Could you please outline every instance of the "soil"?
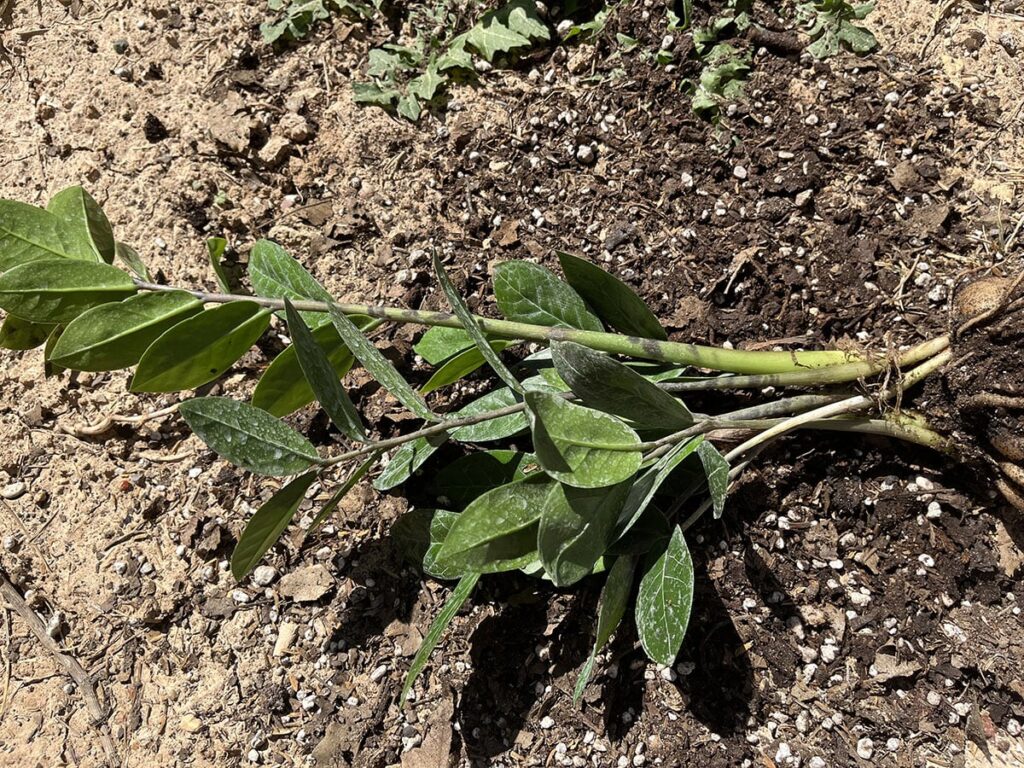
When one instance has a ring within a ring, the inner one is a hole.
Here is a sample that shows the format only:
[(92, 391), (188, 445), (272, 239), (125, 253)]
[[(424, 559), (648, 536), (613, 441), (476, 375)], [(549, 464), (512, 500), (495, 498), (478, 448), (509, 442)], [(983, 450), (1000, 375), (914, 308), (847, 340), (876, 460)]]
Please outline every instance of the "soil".
[[(982, 476), (921, 448), (857, 436), (800, 435), (744, 475), (722, 520), (704, 522), (690, 534), (699, 574), (694, 616), (675, 668), (647, 664), (632, 629), (620, 631), (577, 709), (571, 689), (589, 648), (599, 583), (569, 593), (517, 575), (485, 579), (432, 658), (411, 703), (396, 701), (405, 670), (449, 590), (402, 563), (387, 532), (410, 502), (360, 485), (310, 543), (297, 528), (270, 554), (271, 585), (234, 584), (225, 563), (246, 517), (274, 488), (214, 458), (174, 415), (98, 431), (82, 428), (112, 415), (135, 417), (169, 406), (178, 398), (129, 395), (127, 373), (42, 376), (42, 353), (4, 354), (0, 385), (0, 519), (8, 542), (0, 567), (92, 677), (110, 711), (110, 730), (126, 765), (327, 765), (821, 766), (1019, 766), (1024, 715), (1021, 523)], [(881, 51), (826, 61), (758, 50), (748, 98), (711, 124), (692, 116), (681, 83), (694, 73), (683, 34), (673, 41), (680, 63), (671, 70), (618, 50), (613, 34), (623, 31), (654, 51), (666, 33), (660, 7), (623, 3), (596, 44), (552, 49), (455, 89), (445, 109), (413, 125), (353, 104), (350, 82), (389, 30), (337, 21), (300, 46), (275, 52), (260, 41), (261, 2), (14, 3), (0, 13), (0, 196), (38, 203), (69, 184), (84, 183), (103, 204), (119, 235), (171, 284), (213, 287), (203, 239), (227, 236), (243, 268), (251, 241), (268, 236), (289, 247), (338, 298), (441, 308), (425, 255), (432, 244), (450, 254), (451, 272), (479, 311), (493, 312), (488, 274), (497, 261), (529, 257), (553, 267), (556, 249), (588, 255), (634, 286), (678, 339), (748, 347), (795, 345), (870, 348), (884, 354), (948, 330), (950, 294), (967, 279), (1020, 269), (1024, 144), (1024, 21), (1015, 2), (986, 5), (889, 0), (868, 17)], [(100, 765), (104, 749), (80, 694), (15, 615), (0, 608), (0, 765)], [(921, 390), (906, 405), (952, 415), (952, 396), (983, 389), (1019, 396), (1019, 336), (995, 340), (1015, 363)], [(368, 380), (352, 375), (357, 402), (385, 434), (413, 428)], [(245, 397), (280, 341), (264, 341), (210, 392)], [(378, 340), (394, 359), (408, 361), (417, 329), (399, 327)], [(321, 443), (333, 439), (311, 408), (296, 417)], [(419, 362), (405, 372), (423, 382), (430, 370)], [(593, 164), (577, 160), (582, 145), (593, 148)], [(299, 512), (308, 522), (320, 489)]]

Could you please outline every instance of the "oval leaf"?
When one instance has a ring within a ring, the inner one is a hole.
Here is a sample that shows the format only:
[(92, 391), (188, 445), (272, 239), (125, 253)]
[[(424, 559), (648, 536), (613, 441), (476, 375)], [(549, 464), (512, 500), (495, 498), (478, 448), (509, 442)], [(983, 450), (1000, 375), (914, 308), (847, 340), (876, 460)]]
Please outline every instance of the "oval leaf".
[(221, 305), (204, 311), (173, 326), (156, 339), (143, 355), (131, 383), (132, 392), (167, 392), (195, 388), (214, 380), (224, 373), (258, 340), (269, 324), (270, 313), (253, 302), (241, 301)]
[(0, 273), (32, 261), (43, 261), (69, 257), (66, 241), (70, 239), (60, 219), (44, 209), (12, 200), (0, 200)]
[(633, 290), (620, 280), (596, 265), (566, 253), (558, 252), (558, 257), (569, 285), (590, 305), (600, 318), (620, 332), (638, 337), (667, 340), (668, 336), (653, 313)]
[(664, 549), (648, 557), (640, 584), (635, 611), (636, 624), (641, 643), (648, 657), (659, 664), (669, 666), (673, 664), (683, 641), (691, 612), (694, 586), (694, 573), (692, 559), (681, 530), (677, 525)]
[(428, 329), (414, 346), (414, 351), (424, 359), (429, 364), (435, 366), (461, 352), (474, 346), (472, 340), (462, 328), (450, 328), (442, 326), (435, 326)]
[[(253, 287), (257, 295), (266, 297), (295, 300), (334, 301), (327, 291), (300, 263), (277, 244), (268, 240), (259, 240), (252, 248), (249, 260), (249, 272)], [(316, 328), (328, 322), (327, 313), (303, 312), (302, 317), (311, 328)]]
[(573, 342), (554, 342), (551, 346), (553, 362), (559, 375), (586, 406), (626, 418), (636, 427), (673, 431), (684, 429), (694, 423), (693, 415), (681, 401), (628, 367), (606, 355)]
[(80, 186), (73, 186), (63, 190), (50, 199), (47, 205), (47, 210), (63, 222), (65, 231), (71, 236), (70, 251), (80, 258), (89, 258), (109, 264), (113, 262), (115, 255), (115, 242), (110, 222), (95, 199)]
[(40, 324), (25, 320), (9, 314), (0, 327), (0, 348), (19, 351), (24, 351), (36, 348), (46, 342), (55, 326), (48, 324)]
[(602, 332), (603, 327), (599, 319), (590, 312), (582, 298), (569, 286), (544, 267), (525, 261), (499, 263), (494, 272), (494, 289), (496, 300), (503, 315), (509, 320), (536, 325), (565, 327)]
[(282, 476), (300, 473), (321, 460), (315, 448), (308, 440), (296, 431), (268, 413), (243, 402), (221, 397), (201, 397), (185, 401), (180, 406), (180, 413), (194, 432), (217, 454), (243, 468), (263, 475)]
[[(452, 439), (463, 442), (486, 442), (504, 439), (516, 435), (529, 427), (529, 421), (524, 411), (453, 429), (450, 434)], [(471, 416), (513, 405), (518, 401), (514, 392), (505, 387), (486, 394), (470, 403), (452, 415), (453, 418)]]
[(581, 488), (597, 488), (622, 482), (636, 473), (642, 462), (639, 437), (632, 429), (611, 415), (572, 404), (557, 395), (534, 391), (527, 393), (526, 398), (536, 454), (541, 465), (549, 475), (566, 484)]
[(498, 486), (523, 479), (530, 468), (537, 469), (536, 457), (531, 454), (509, 450), (494, 450), (471, 453), (457, 459), (441, 469), (435, 474), (431, 488), (434, 494), (445, 501), (446, 505), (462, 508), (484, 493)]
[(71, 259), (33, 261), (6, 271), (0, 278), (0, 306), (11, 314), (33, 322), (54, 324), (67, 323), (83, 312), (100, 304), (119, 301), (135, 293), (137, 289), (131, 277), (120, 269), (108, 265)]
[(312, 471), (295, 478), (276, 493), (256, 511), (245, 527), (233, 552), (230, 563), (232, 575), (240, 583), (252, 570), (268, 550), (277, 542), (292, 519), (307, 490), (317, 477), (317, 471)]
[[(452, 357), (443, 364), (420, 389), (420, 394), (425, 395), (451, 384), (467, 376), (484, 365), (486, 361), (483, 354), (475, 347), (470, 347)], [(513, 342), (503, 341), (492, 341), (489, 345), (493, 352), (497, 353), (508, 347)]]
[(723, 455), (710, 443), (702, 442), (698, 447), (698, 455), (702, 463), (712, 501), (714, 519), (718, 519), (723, 515), (726, 496), (728, 491), (730, 467)]
[(84, 312), (68, 325), (52, 351), (52, 360), (65, 368), (86, 371), (107, 371), (130, 367), (138, 362), (150, 344), (164, 332), (183, 320), (202, 311), (202, 303), (186, 292), (139, 293), (119, 303), (104, 304)]
[(592, 651), (577, 680), (574, 690), (573, 699), (574, 703), (578, 703), (591, 676), (597, 653), (607, 642), (620, 623), (625, 613), (633, 583), (636, 560), (632, 557), (627, 556), (616, 559), (609, 572), (601, 594), (596, 637)]
[(703, 436), (697, 436), (676, 445), (656, 462), (642, 473), (630, 490), (622, 511), (615, 539), (621, 539), (637, 522), (641, 518), (657, 491), (679, 465), (696, 450), (699, 450), (704, 441)]
[(327, 355), (317, 342), (309, 328), (289, 300), (285, 299), (287, 321), (299, 363), (305, 378), (324, 410), (338, 429), (350, 439), (365, 442), (366, 434), (358, 412), (341, 384)]

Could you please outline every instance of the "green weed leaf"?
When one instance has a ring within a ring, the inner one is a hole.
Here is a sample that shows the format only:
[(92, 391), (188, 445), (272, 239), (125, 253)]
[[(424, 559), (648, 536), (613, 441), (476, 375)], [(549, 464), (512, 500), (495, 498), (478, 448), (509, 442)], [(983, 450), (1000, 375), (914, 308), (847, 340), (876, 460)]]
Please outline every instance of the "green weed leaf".
[(374, 480), (373, 487), (379, 491), (388, 491), (404, 483), (447, 441), (448, 435), (440, 434), (430, 437), (422, 437), (404, 444), (396, 451), (382, 473)]
[[(326, 302), (332, 302), (333, 298), (326, 290), (300, 263), (277, 244), (268, 240), (260, 240), (253, 247), (250, 254), (249, 271), (251, 281), (257, 295), (261, 296), (295, 301), (308, 300)], [(329, 318), (326, 313), (302, 311), (301, 315), (309, 327), (314, 329), (328, 322)]]
[(59, 218), (48, 211), (38, 207), (11, 200), (0, 200), (0, 272), (31, 262), (76, 257), (72, 248), (73, 237)]
[(310, 471), (294, 479), (277, 492), (257, 510), (246, 525), (233, 552), (230, 562), (231, 571), (236, 581), (241, 582), (255, 567), (269, 549), (278, 541), (292, 519), (307, 490), (317, 478), (317, 471)]
[(450, 328), (442, 326), (435, 326), (428, 329), (414, 346), (414, 351), (428, 363), (432, 366), (436, 366), (461, 352), (473, 347), (474, 343), (466, 331), (461, 328)]
[(718, 519), (722, 516), (728, 488), (730, 467), (723, 455), (711, 444), (705, 441), (697, 445), (697, 453), (702, 463), (712, 501), (714, 518)]
[(18, 351), (24, 351), (33, 349), (45, 343), (55, 326), (48, 324), (40, 324), (25, 320), (9, 314), (0, 327), (0, 348)]
[(550, 40), (550, 32), (538, 15), (535, 4), (530, 0), (514, 0), (498, 9), (485, 13), (480, 20), (467, 34), (466, 42), (474, 48), (489, 62), (493, 61), (497, 54), (531, 46), (535, 40)]
[(151, 282), (151, 276), (148, 269), (135, 249), (125, 243), (115, 242), (115, 258), (126, 267), (135, 277), (147, 282)]
[[(479, 349), (472, 347), (457, 354), (448, 360), (432, 374), (431, 378), (420, 388), (420, 394), (425, 395), (451, 384), (462, 379), (482, 367), (487, 362)], [(499, 353), (509, 346), (512, 342), (500, 341), (489, 342), (489, 346), (495, 354)]]

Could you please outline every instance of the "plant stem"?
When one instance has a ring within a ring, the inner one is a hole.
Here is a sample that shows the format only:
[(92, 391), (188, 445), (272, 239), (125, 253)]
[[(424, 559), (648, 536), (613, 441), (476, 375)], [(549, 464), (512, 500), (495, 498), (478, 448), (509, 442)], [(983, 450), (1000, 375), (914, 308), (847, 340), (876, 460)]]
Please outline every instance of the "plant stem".
[[(685, 343), (655, 340), (611, 333), (535, 325), (472, 315), (482, 331), (496, 337), (542, 342), (571, 341), (596, 350), (633, 357), (740, 374), (772, 374), (815, 370), (854, 363), (869, 366), (864, 373), (861, 368), (845, 373), (847, 381), (875, 373), (884, 368), (884, 362), (872, 363), (862, 354), (837, 350), (813, 351), (758, 351), (725, 349)], [(359, 314), (395, 322), (455, 328), (464, 327), (458, 318), (451, 313), (361, 304), (338, 303), (333, 305), (346, 314)], [(135, 279), (138, 289), (153, 291), (183, 291), (206, 303), (229, 303), (237, 301), (249, 301), (271, 309), (285, 309), (283, 300), (271, 298), (207, 292), (160, 285)], [(292, 304), (297, 311), (328, 312), (332, 305), (328, 302), (297, 300)]]

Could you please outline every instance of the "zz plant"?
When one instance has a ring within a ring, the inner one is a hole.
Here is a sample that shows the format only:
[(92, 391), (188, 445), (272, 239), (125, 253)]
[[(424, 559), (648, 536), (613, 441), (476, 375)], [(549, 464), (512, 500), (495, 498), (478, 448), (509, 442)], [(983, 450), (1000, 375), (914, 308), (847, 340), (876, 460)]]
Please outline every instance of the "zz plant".
[[(848, 351), (741, 351), (671, 341), (655, 316), (629, 287), (596, 265), (567, 254), (558, 254), (565, 280), (529, 261), (506, 261), (495, 268), (493, 289), (502, 320), (471, 314), (436, 253), (432, 262), (451, 313), (338, 302), (293, 258), (272, 241), (258, 241), (250, 251), (251, 296), (232, 292), (217, 269), (220, 293), (155, 283), (133, 250), (115, 240), (107, 218), (86, 191), (77, 186), (56, 195), (46, 208), (0, 200), (0, 305), (7, 313), (0, 335), (4, 347), (21, 351), (43, 345), (49, 370), (102, 371), (135, 367), (130, 389), (136, 392), (192, 391), (221, 377), (274, 323), (286, 323), (292, 343), (265, 369), (249, 402), (220, 397), (194, 397), (181, 401), (179, 413), (211, 450), (246, 471), (289, 479), (248, 521), (231, 558), (232, 575), (241, 582), (282, 535), (314, 481), (335, 490), (312, 524), (321, 525), (360, 479), (372, 473), (377, 491), (393, 490), (421, 471), (431, 477), (437, 508), (414, 508), (395, 525), (394, 536), (432, 578), (457, 582), (409, 669), (404, 697), (447, 626), (482, 575), (518, 569), (564, 588), (594, 575), (604, 581), (593, 652), (579, 676), (577, 698), (590, 677), (597, 654), (623, 620), (631, 603), (640, 642), (650, 659), (669, 666), (681, 648), (691, 611), (695, 576), (686, 533), (705, 512), (721, 517), (729, 484), (762, 449), (796, 428), (882, 434), (952, 454), (955, 446), (921, 416), (890, 405), (898, 395), (950, 362), (952, 337), (946, 334), (889, 357)], [(357, 363), (424, 425), (416, 431), (382, 440), (363, 420), (341, 382)], [(385, 322), (427, 326), (415, 349), (436, 370), (424, 387), (414, 388), (368, 337)], [(451, 413), (437, 413), (424, 396), (486, 365), (495, 373), (495, 388)], [(316, 401), (347, 441), (343, 450), (324, 453), (284, 421), (287, 416)], [(747, 389), (776, 393), (764, 404), (729, 411), (699, 412), (685, 404), (685, 393)], [(475, 448), (445, 467), (428, 467), (432, 456), (448, 441)], [(505, 349), (530, 341), (540, 349), (514, 362)], [(210, 242), (214, 266), (224, 242)], [(788, 390), (809, 387), (820, 391), (793, 395)]]

